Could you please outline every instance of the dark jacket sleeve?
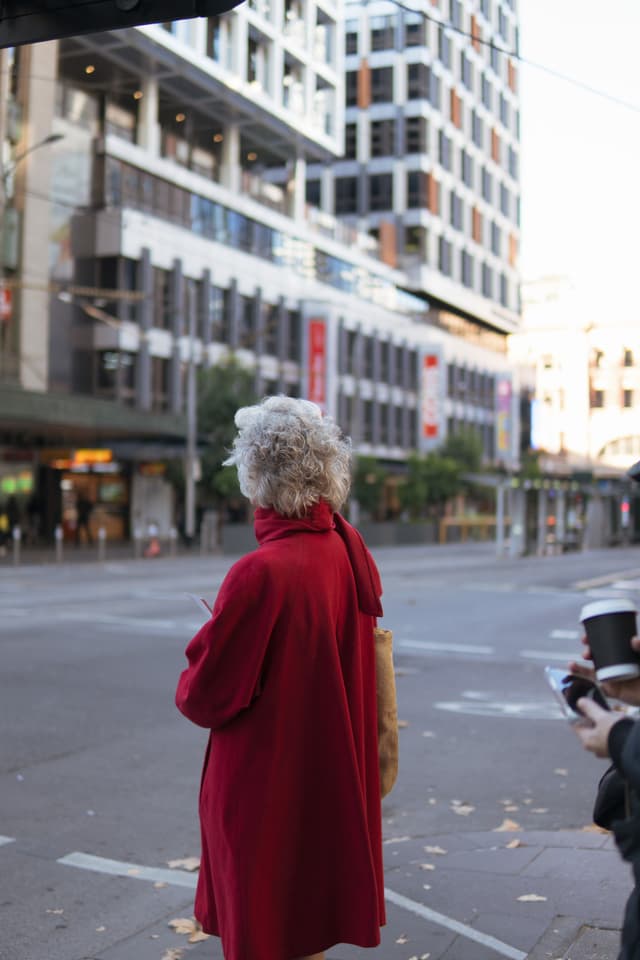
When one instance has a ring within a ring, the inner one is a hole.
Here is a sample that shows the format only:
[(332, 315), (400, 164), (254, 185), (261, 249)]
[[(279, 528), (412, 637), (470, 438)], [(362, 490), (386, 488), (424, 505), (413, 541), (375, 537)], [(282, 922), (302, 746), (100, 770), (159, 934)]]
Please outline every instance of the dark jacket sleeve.
[(640, 723), (630, 718), (624, 718), (616, 723), (610, 730), (608, 741), (609, 753), (618, 770), (627, 782), (636, 792), (640, 792)]
[(277, 614), (277, 599), (269, 586), (265, 568), (250, 555), (237, 563), (230, 571), (221, 587), (210, 618), (192, 639), (185, 651), (189, 664), (180, 677), (176, 693), (176, 705), (185, 716), (196, 724), (209, 729), (216, 729), (227, 723), (248, 707), (260, 692), (264, 660)]

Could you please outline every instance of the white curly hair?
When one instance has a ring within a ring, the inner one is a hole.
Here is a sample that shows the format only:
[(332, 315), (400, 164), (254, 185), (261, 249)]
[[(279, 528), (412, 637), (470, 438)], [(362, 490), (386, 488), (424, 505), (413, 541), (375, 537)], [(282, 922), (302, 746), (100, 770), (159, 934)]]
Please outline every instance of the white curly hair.
[(310, 401), (282, 396), (265, 397), (259, 404), (240, 408), (234, 417), (238, 431), (231, 453), (224, 464), (236, 466), (241, 490), (254, 506), (274, 508), (278, 514), (289, 517), (303, 517), (312, 505), (323, 498), (334, 511), (340, 510), (347, 498), (351, 481), (351, 440), (345, 437), (333, 419), (323, 415), (319, 407)]

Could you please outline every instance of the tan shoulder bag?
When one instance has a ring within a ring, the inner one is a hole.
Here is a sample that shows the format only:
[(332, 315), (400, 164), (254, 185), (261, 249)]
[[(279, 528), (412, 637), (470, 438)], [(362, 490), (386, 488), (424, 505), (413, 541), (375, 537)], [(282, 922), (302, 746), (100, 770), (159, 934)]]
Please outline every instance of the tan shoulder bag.
[(376, 670), (377, 710), (379, 761), (381, 797), (387, 796), (394, 786), (398, 771), (398, 723), (396, 690), (392, 651), (392, 631), (377, 627), (374, 631)]

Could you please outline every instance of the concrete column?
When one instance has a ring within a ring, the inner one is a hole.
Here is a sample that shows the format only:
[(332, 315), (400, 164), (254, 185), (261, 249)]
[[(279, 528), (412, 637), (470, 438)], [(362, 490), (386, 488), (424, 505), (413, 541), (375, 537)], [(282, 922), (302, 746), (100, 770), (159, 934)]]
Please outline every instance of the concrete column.
[(180, 351), (179, 338), (182, 334), (184, 329), (184, 280), (181, 261), (177, 259), (174, 263), (171, 281), (171, 314), (170, 321), (173, 339), (172, 355), (170, 359), (169, 374), (169, 409), (174, 413), (180, 413), (182, 409), (182, 363)]
[(141, 87), (142, 97), (138, 102), (138, 118), (137, 143), (155, 157), (160, 155), (161, 141), (161, 130), (159, 122), (159, 102), (158, 79), (153, 76), (148, 76), (143, 81)]
[(220, 172), (220, 182), (231, 191), (239, 193), (241, 189), (241, 175), (240, 130), (236, 124), (230, 124), (224, 128)]
[(264, 355), (265, 349), (265, 318), (264, 314), (262, 289), (257, 286), (254, 296), (254, 316), (253, 320), (254, 336), (254, 341), (253, 348), (255, 356), (255, 386), (256, 392), (260, 397), (263, 393), (263, 381), (261, 371), (260, 358)]
[(297, 155), (293, 165), (292, 175), (287, 184), (287, 189), (289, 193), (289, 208), (291, 217), (298, 222), (304, 220), (306, 197), (306, 161), (303, 156)]
[(151, 359), (149, 343), (147, 333), (152, 328), (153, 314), (153, 273), (149, 249), (145, 248), (142, 252), (139, 273), (139, 288), (145, 294), (139, 308), (140, 341), (136, 369), (136, 406), (142, 410), (150, 410), (152, 405), (151, 388)]
[(537, 538), (536, 551), (539, 556), (543, 556), (546, 552), (546, 544), (548, 501), (547, 491), (541, 487), (537, 492)]
[(522, 556), (525, 551), (526, 515), (526, 492), (523, 487), (512, 488), (509, 491), (511, 525), (511, 529), (509, 541), (509, 556), (513, 558)]
[(240, 340), (240, 299), (238, 291), (238, 286), (236, 278), (233, 278), (230, 283), (229, 292), (229, 346), (232, 351), (238, 349)]
[(561, 550), (566, 536), (566, 491), (559, 489), (556, 493), (556, 520), (555, 529), (556, 541)]
[(205, 346), (211, 343), (213, 339), (213, 329), (212, 302), (212, 279), (210, 269), (204, 269), (201, 280), (202, 297), (200, 305), (200, 327), (199, 334), (203, 344)]

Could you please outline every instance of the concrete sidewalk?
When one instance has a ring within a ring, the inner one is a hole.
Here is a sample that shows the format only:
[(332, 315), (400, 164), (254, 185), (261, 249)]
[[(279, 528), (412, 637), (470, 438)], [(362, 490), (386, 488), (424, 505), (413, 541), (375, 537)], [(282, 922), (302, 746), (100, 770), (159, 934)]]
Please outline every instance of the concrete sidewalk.
[[(609, 835), (585, 830), (465, 833), (434, 837), (387, 837), (385, 844), (387, 907), (387, 921), (379, 948), (369, 950), (343, 945), (332, 947), (326, 960), (427, 960), (554, 960), (615, 960), (618, 953), (620, 920), (631, 885), (629, 868), (621, 861)], [(175, 909), (140, 933), (95, 955), (98, 960), (223, 960), (219, 939), (213, 938), (190, 945), (187, 936), (175, 933), (167, 924), (176, 917), (191, 918), (192, 897), (185, 890), (184, 909), (176, 913)], [(123, 883), (142, 882), (123, 878)]]

